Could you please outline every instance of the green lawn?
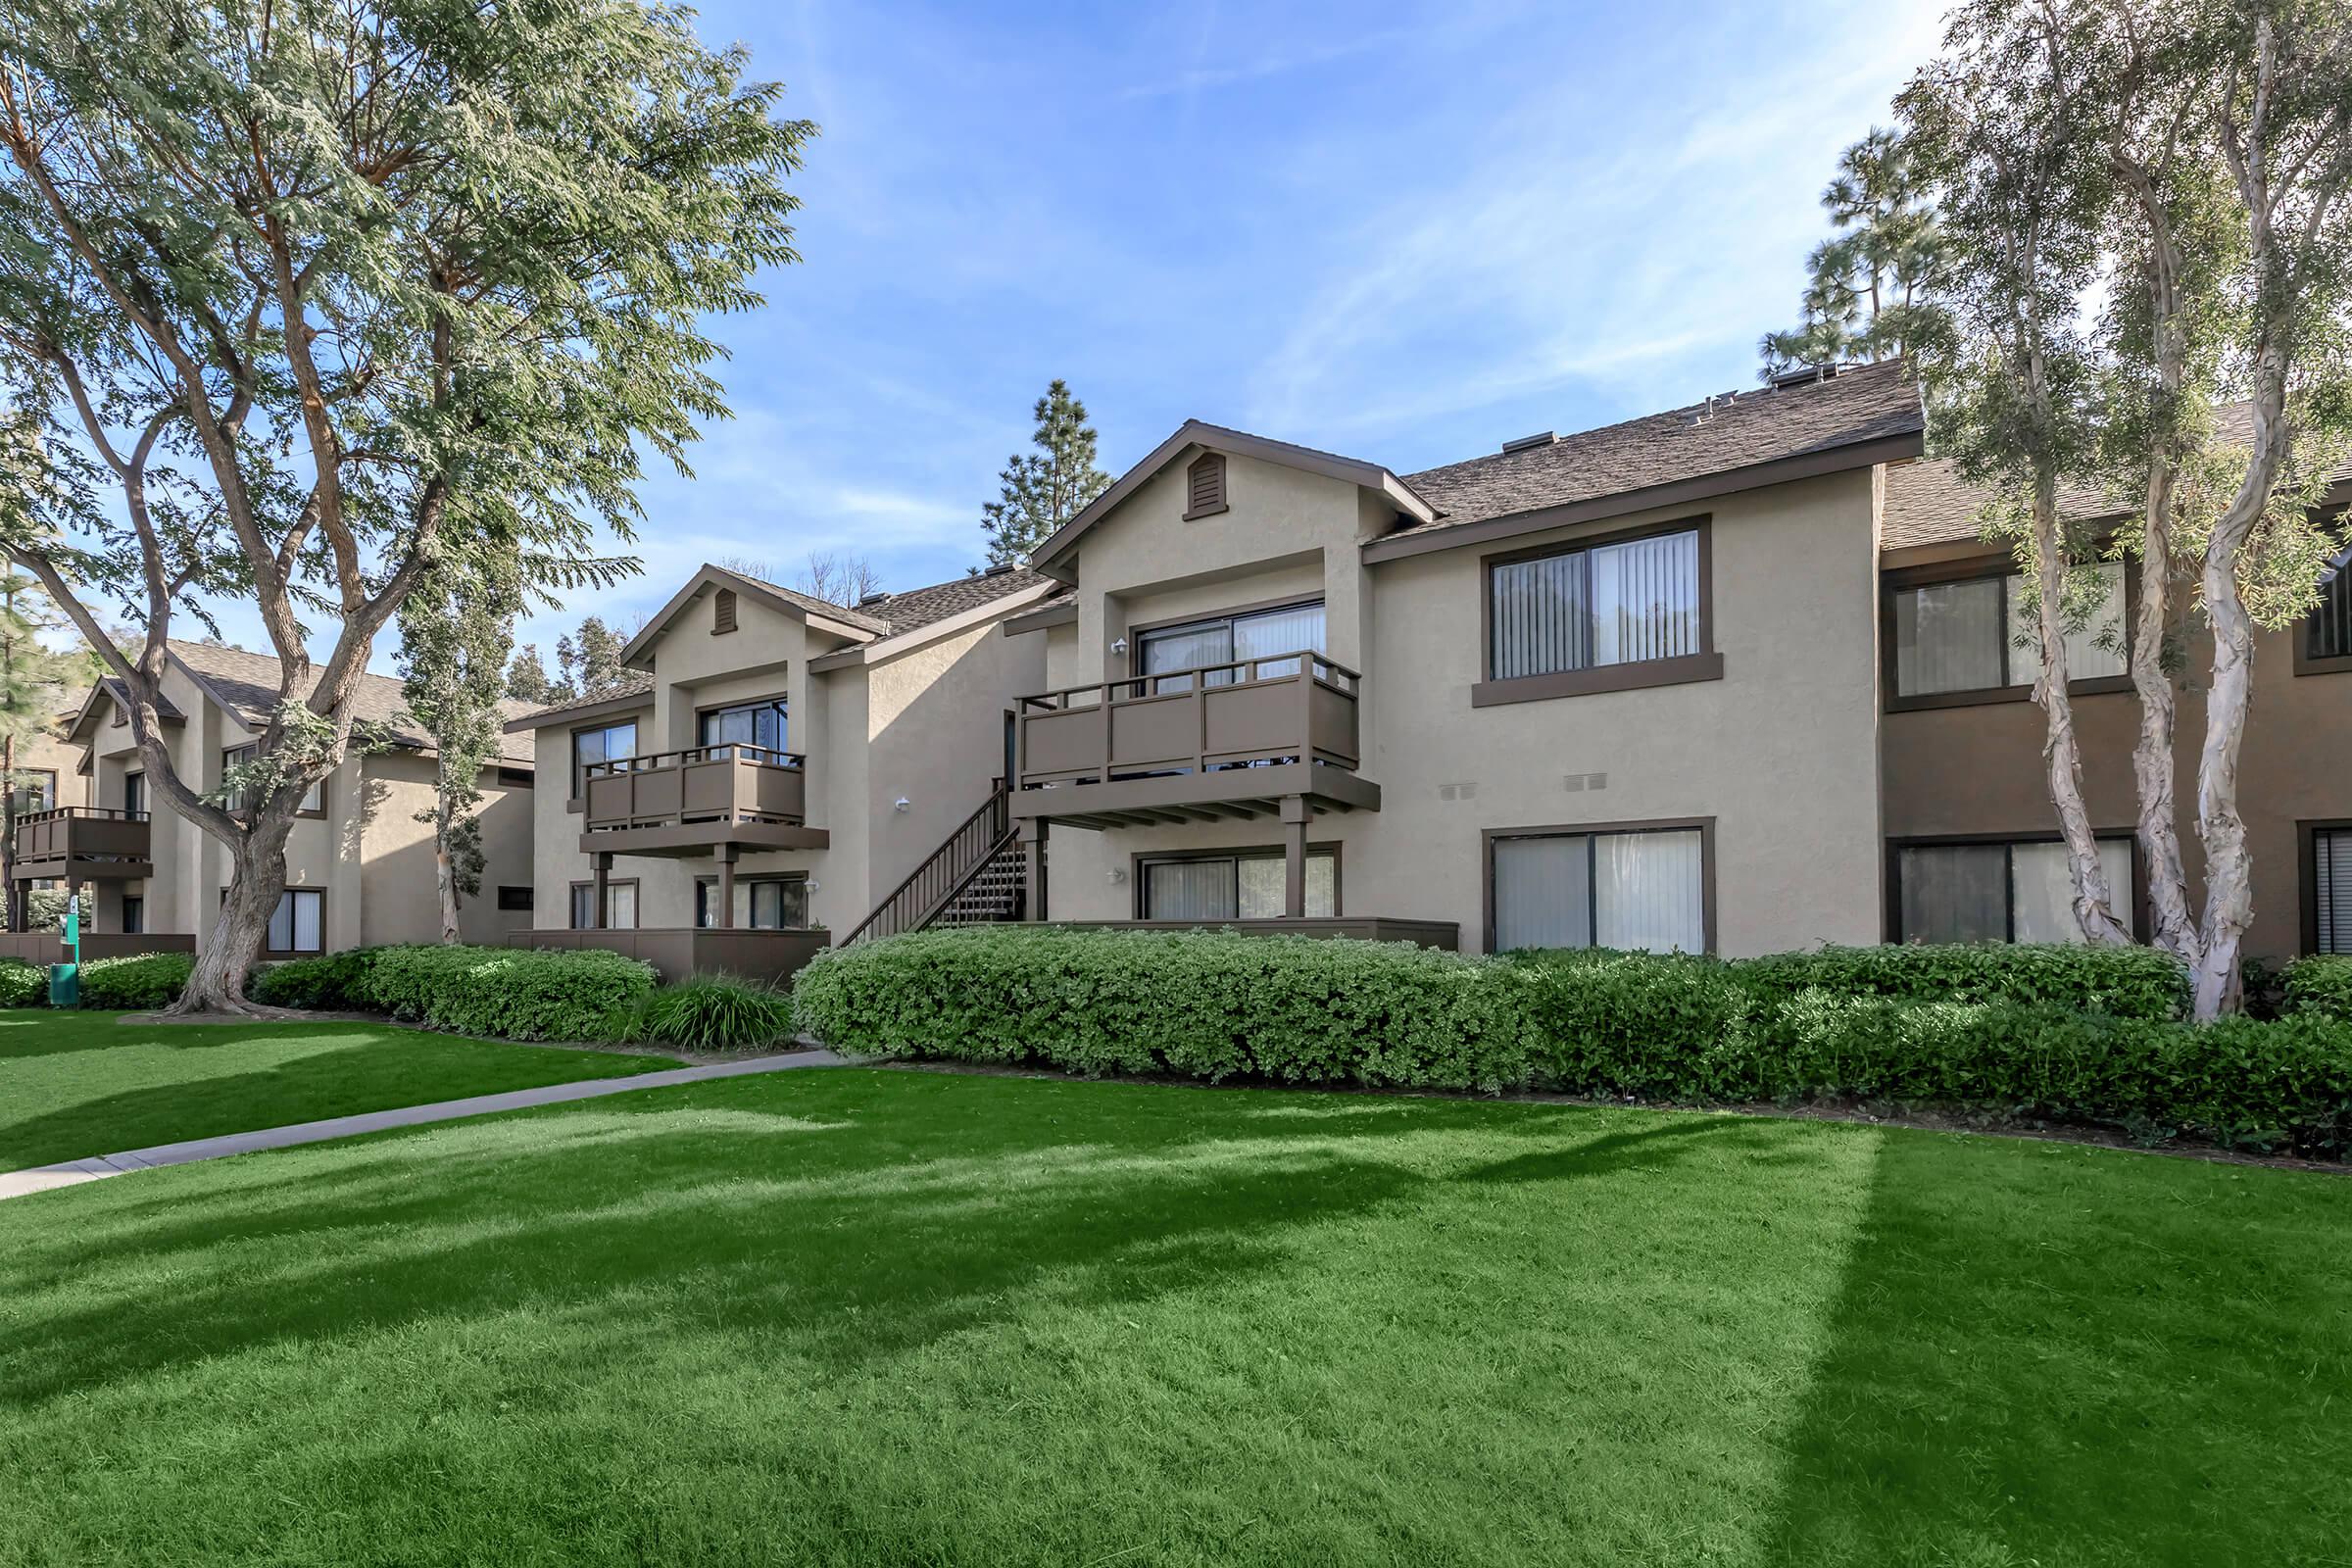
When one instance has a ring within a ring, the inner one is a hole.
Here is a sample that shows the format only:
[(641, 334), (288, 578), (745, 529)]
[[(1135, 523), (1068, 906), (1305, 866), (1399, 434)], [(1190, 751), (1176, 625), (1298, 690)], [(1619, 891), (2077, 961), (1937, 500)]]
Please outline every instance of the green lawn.
[(673, 1060), (463, 1039), (374, 1024), (130, 1025), (117, 1013), (0, 1009), (0, 1171), (191, 1139), (469, 1096), (674, 1066)]
[(1182, 1089), (838, 1068), (740, 1079), (120, 1179), (0, 1203), (0, 1563), (342, 1563), (1807, 1564), (2342, 1563), (2352, 1525), (2352, 1185), (2341, 1179), (2071, 1147), (1805, 1122), (1556, 1106)]

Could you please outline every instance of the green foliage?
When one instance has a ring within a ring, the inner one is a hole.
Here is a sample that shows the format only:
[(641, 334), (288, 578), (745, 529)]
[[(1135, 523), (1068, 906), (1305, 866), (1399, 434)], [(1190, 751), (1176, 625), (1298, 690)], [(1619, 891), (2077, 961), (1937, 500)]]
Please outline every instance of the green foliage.
[(1810, 254), (1799, 328), (1765, 334), (1759, 346), (1766, 380), (1795, 367), (1891, 359), (1933, 334), (1937, 323), (1929, 298), (1948, 249), (1909, 144), (1892, 129), (1876, 128), (1841, 154), (1838, 173), (1821, 198), (1837, 231)]
[(0, 1007), (24, 1007), (47, 1005), (47, 975), (45, 970), (32, 964), (15, 959), (0, 959)]
[(771, 1047), (793, 1035), (793, 1008), (790, 993), (769, 985), (726, 975), (698, 975), (678, 984), (655, 990), (647, 1000), (631, 1038), (704, 1052)]
[(605, 1041), (620, 1039), (654, 989), (655, 974), (650, 964), (603, 950), (552, 951), (445, 945), (389, 947), (371, 950), (364, 983), (346, 992), (400, 1019), (454, 1032), (517, 1040)]
[(273, 963), (258, 971), (248, 985), (247, 996), (262, 1004), (326, 1011), (359, 1010), (374, 1006), (366, 987), (377, 948), (355, 948), (316, 956)]
[[(795, 978), (799, 1026), (842, 1050), (1000, 1062), (1037, 1062), (1090, 1074), (1127, 1072), (1490, 1090), (1531, 1085), (1591, 1097), (1724, 1103), (1860, 1100), (2119, 1127), (2153, 1140), (2177, 1136), (2337, 1154), (2352, 1123), (2352, 1027), (2315, 1006), (2282, 1023), (2183, 1024), (2184, 979), (2174, 962), (2146, 950), (1970, 946), (1827, 950), (1745, 960), (1617, 953), (1529, 954), (1483, 959), (1394, 945), (1181, 933), (972, 928), (912, 934), (822, 955)], [(2305, 994), (2340, 980), (2315, 968)]]
[(1194, 933), (972, 928), (916, 933), (821, 954), (794, 978), (799, 1026), (844, 1051), (1003, 1062), (1041, 1062), (1078, 1072), (1162, 1072), (1213, 1080), (1244, 1075), (1298, 1082), (1501, 1089), (1526, 1080), (1521, 976), (1512, 968), (1401, 945)]
[(80, 1004), (85, 1009), (143, 1010), (164, 1007), (178, 1000), (186, 986), (195, 961), (191, 954), (167, 953), (93, 960), (83, 963), (79, 968)]
[(2282, 1013), (2352, 1023), (2352, 956), (2328, 955), (2302, 956), (2285, 967), (2281, 978)]
[(1014, 454), (1001, 472), (1001, 499), (983, 506), (983, 529), (988, 538), (990, 564), (1018, 564), (1107, 487), (1110, 477), (1096, 466), (1098, 435), (1088, 422), (1086, 407), (1072, 395), (1066, 382), (1056, 377), (1034, 407), (1036, 454)]
[(72, 896), (63, 888), (32, 888), (25, 893), (25, 927), (26, 931), (55, 932), (61, 930)]

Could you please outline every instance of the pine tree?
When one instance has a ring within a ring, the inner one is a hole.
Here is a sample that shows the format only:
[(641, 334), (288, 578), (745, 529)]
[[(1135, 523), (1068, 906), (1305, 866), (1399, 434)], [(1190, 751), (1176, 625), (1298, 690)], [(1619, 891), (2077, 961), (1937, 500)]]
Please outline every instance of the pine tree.
[(1036, 454), (1013, 454), (1001, 473), (1002, 498), (983, 507), (983, 529), (988, 538), (988, 561), (993, 565), (1018, 563), (1107, 487), (1110, 478), (1096, 466), (1098, 433), (1089, 425), (1086, 408), (1071, 393), (1066, 382), (1056, 378), (1034, 407)]
[(1838, 172), (1821, 199), (1838, 231), (1815, 248), (1808, 259), (1809, 281), (1802, 296), (1799, 327), (1764, 335), (1759, 345), (1766, 379), (1794, 368), (1855, 361), (1874, 362), (1916, 350), (1940, 318), (1925, 301), (1949, 254), (1910, 145), (1894, 129), (1876, 128), (1841, 154)]
[(551, 680), (535, 644), (524, 644), (514, 650), (505, 674), (505, 695), (511, 699), (540, 708), (561, 701), (556, 683)]

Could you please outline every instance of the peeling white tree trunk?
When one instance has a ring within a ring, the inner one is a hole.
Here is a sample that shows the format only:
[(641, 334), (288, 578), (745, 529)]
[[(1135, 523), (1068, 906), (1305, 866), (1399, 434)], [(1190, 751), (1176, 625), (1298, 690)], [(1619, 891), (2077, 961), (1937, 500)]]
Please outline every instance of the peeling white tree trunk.
[(461, 941), (460, 910), (454, 859), (444, 841), (437, 832), (435, 852), (436, 884), (440, 915), (441, 942), (454, 945)]
[(2051, 797), (2066, 844), (2075, 897), (2074, 908), (2084, 937), (2093, 945), (2132, 946), (2131, 930), (2118, 921), (2083, 797), (2080, 749), (2074, 726), (2068, 683), (2070, 675), (2064, 624), (2067, 564), (2057, 515), (2055, 475), (2044, 474), (2037, 480), (2033, 512), (2036, 546), (2040, 672), (2034, 694), (2047, 715), (2045, 758)]
[(2137, 838), (2148, 882), (2153, 945), (2193, 965), (2202, 948), (2188, 898), (2178, 822), (2175, 748), (2178, 724), (2177, 694), (2162, 660), (2170, 623), (2172, 477), (2169, 471), (2150, 480), (2139, 581), (2139, 603), (2131, 655), (2131, 671), (2139, 704), (2139, 732), (2133, 753)]

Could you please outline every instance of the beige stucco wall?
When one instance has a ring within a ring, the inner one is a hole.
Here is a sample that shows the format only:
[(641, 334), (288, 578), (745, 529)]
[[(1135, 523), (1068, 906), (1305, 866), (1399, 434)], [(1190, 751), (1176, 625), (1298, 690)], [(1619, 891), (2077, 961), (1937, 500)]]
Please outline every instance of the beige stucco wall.
[[(1832, 941), (1874, 942), (1880, 933), (1873, 479), (1865, 470), (1727, 497), (1711, 506), (1714, 640), (1726, 662), (1722, 680), (1474, 709), (1469, 690), (1481, 677), (1482, 551), (1457, 547), (1363, 568), (1356, 546), (1368, 512), (1352, 485), (1288, 470), (1273, 484), (1235, 459), (1232, 512), (1207, 523), (1182, 523), (1166, 473), (1082, 541), (1078, 627), (1065, 648), (1047, 637), (1054, 664), (1097, 669), (1127, 604), (1177, 602), (1164, 578), (1205, 565), (1224, 574), (1211, 586), (1237, 604), (1271, 596), (1259, 588), (1294, 581), (1295, 564), (1252, 572), (1247, 562), (1319, 552), (1333, 657), (1365, 672), (1362, 774), (1383, 788), (1381, 810), (1318, 818), (1309, 839), (1341, 846), (1341, 912), (1456, 921), (1468, 948), (1484, 945), (1482, 829), (1714, 817), (1717, 951), (1740, 956)], [(1056, 918), (1126, 918), (1134, 913), (1133, 856), (1164, 850), (1278, 844), (1279, 824), (1266, 820), (1185, 827), (1052, 831), (1050, 911)], [(1509, 541), (1513, 550), (1693, 514), (1677, 509)], [(1606, 790), (1570, 793), (1564, 775), (1607, 773)]]

